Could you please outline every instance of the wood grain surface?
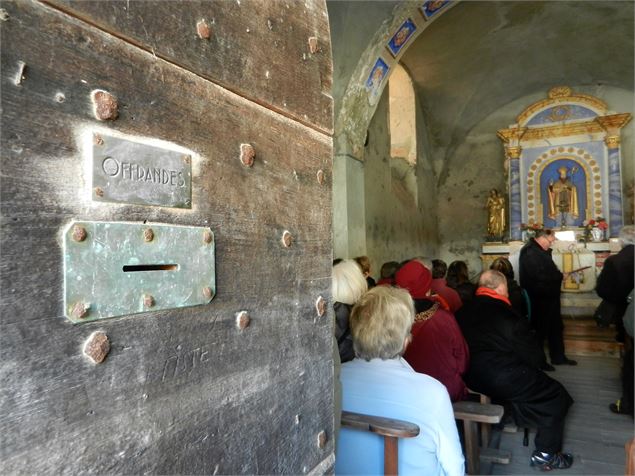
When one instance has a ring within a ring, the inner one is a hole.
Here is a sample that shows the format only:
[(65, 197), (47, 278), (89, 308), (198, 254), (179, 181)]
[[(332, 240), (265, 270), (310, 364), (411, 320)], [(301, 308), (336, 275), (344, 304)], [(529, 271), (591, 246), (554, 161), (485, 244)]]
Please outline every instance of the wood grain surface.
[[(332, 133), (333, 100), (331, 95), (332, 73), (330, 34), (325, 0), (300, 1), (294, 0), (201, 0), (136, 1), (122, 0), (46, 0), (51, 4), (136, 44), (155, 55), (178, 65), (250, 99), (327, 133)], [(201, 38), (197, 31), (198, 22), (204, 22), (210, 38)]]
[[(303, 473), (317, 467), (333, 454), (332, 311), (318, 318), (314, 303), (321, 294), (330, 304), (332, 138), (245, 98), (260, 96), (258, 84), (236, 82), (246, 93), (239, 95), (123, 39), (129, 32), (116, 36), (45, 4), (26, 0), (2, 3), (8, 18), (0, 23), (2, 100), (0, 207), (2, 218), (1, 253), (0, 388), (0, 473), (233, 474)], [(209, 305), (139, 314), (73, 326), (64, 316), (61, 229), (72, 220), (152, 222), (211, 227), (215, 235), (217, 295)], [(83, 134), (101, 130), (165, 141), (192, 152), (192, 210), (91, 201)], [(134, 16), (147, 27), (160, 11), (164, 24), (187, 22), (199, 15), (199, 3), (184, 2), (181, 9), (140, 10)], [(118, 98), (119, 118), (102, 123), (94, 118), (90, 96), (94, 89), (104, 89)], [(85, 339), (97, 329), (107, 333), (112, 347), (103, 364), (95, 365), (81, 354)], [(250, 15), (228, 14), (223, 22), (228, 32), (242, 29), (245, 21), (267, 24), (270, 9), (250, 8)], [(272, 88), (271, 95), (293, 93), (299, 103), (312, 101), (297, 91), (303, 87), (322, 95), (319, 85), (309, 86), (295, 79)], [(241, 143), (251, 143), (257, 152), (253, 168), (244, 167), (239, 160)], [(248, 310), (251, 324), (242, 331), (235, 325), (235, 313)], [(81, 4), (85, 15), (102, 16), (105, 7), (94, 3)], [(261, 53), (237, 41), (243, 55), (256, 60)], [(283, 247), (280, 236), (286, 229), (294, 236), (292, 247)], [(323, 3), (308, 2), (318, 15), (327, 15)], [(328, 438), (325, 448), (318, 448), (317, 435), (324, 430)], [(278, 26), (294, 24), (280, 9)], [(317, 170), (324, 170), (327, 178), (322, 186), (316, 179)], [(177, 46), (164, 45), (167, 51), (180, 56)], [(330, 69), (330, 48), (323, 53)], [(279, 34), (286, 40), (295, 30)], [(330, 118), (321, 123), (330, 130)], [(23, 62), (23, 76), (16, 80)]]

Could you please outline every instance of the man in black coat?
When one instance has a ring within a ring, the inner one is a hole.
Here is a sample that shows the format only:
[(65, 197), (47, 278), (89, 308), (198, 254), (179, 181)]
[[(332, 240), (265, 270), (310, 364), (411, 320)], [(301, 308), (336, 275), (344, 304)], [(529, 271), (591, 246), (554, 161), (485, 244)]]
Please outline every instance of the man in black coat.
[[(619, 253), (606, 259), (602, 270), (598, 278), (596, 286), (596, 292), (602, 299), (611, 303), (616, 307), (615, 316), (624, 316), (628, 303), (627, 299), (634, 287), (634, 258), (635, 226), (624, 226), (620, 233), (620, 239), (623, 247)], [(625, 335), (625, 349), (622, 372), (622, 397), (616, 402), (609, 405), (610, 410), (615, 413), (634, 415), (634, 387), (633, 340), (631, 335)]]
[(565, 417), (573, 400), (561, 384), (547, 376), (540, 368), (544, 363), (544, 354), (526, 320), (514, 312), (508, 299), (506, 279), (502, 273), (490, 269), (482, 274), (473, 301), (463, 306), (455, 315), (469, 347), (470, 355), (470, 366), (464, 378), (469, 387), (496, 400), (510, 403), (518, 426), (538, 427), (535, 439), (536, 450), (532, 453), (531, 464), (544, 470), (569, 468), (574, 460), (571, 454), (561, 452)]
[[(560, 300), (561, 286), (564, 276), (553, 262), (551, 246), (556, 239), (555, 234), (549, 229), (537, 231), (535, 236), (521, 250), (519, 258), (519, 264), (520, 286), (526, 290), (529, 296), (531, 305), (531, 323), (541, 344), (547, 339), (551, 361), (552, 365), (577, 365), (576, 361), (567, 358), (565, 354), (563, 335), (563, 326)], [(555, 370), (550, 365), (546, 365), (544, 370)]]

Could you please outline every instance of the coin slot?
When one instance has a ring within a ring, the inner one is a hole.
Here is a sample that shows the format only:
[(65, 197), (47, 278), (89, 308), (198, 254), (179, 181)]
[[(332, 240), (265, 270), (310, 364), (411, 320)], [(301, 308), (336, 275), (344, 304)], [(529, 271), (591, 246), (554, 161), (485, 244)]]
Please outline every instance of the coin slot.
[(145, 264), (141, 265), (123, 265), (123, 272), (133, 272), (156, 271), (174, 271), (178, 270), (179, 266), (178, 264)]

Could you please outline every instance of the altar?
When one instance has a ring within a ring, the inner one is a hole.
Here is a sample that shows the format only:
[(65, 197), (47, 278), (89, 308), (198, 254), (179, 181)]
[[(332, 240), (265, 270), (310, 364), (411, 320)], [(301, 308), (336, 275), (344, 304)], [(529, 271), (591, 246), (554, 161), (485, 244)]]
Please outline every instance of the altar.
[[(518, 115), (515, 123), (496, 132), (505, 148), (504, 170), (507, 175), (508, 210), (506, 216), (509, 226), (494, 226), (507, 220), (497, 218), (496, 212), (502, 208), (498, 200), (498, 191), (492, 191), (488, 204), (490, 219), (488, 226), (488, 237), (502, 241), (483, 243), (481, 256), (483, 269), (487, 269), (495, 257), (508, 256), (517, 273), (519, 251), (529, 236), (526, 231), (549, 228), (561, 235), (552, 248), (554, 262), (563, 273), (575, 272), (562, 284), (564, 292), (588, 292), (593, 290), (604, 260), (610, 253), (619, 251), (619, 244), (616, 239), (623, 225), (623, 217), (620, 136), (621, 130), (631, 119), (631, 113), (612, 113), (605, 102), (596, 97), (573, 92), (568, 86), (558, 86), (549, 90), (547, 98), (531, 104)], [(594, 222), (601, 222), (606, 230), (593, 229)], [(509, 241), (504, 240), (495, 230), (499, 230)], [(591, 238), (591, 234), (596, 235), (595, 242)]]

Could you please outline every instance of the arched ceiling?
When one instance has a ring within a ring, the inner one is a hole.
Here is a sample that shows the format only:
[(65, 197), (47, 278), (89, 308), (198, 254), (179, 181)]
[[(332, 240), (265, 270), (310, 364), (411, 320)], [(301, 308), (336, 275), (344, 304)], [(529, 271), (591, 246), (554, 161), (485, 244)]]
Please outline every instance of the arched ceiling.
[(401, 62), (411, 74), (423, 109), (433, 149), (440, 155), (435, 158), (441, 160), (451, 157), (454, 148), (471, 128), (500, 107), (524, 96), (547, 90), (555, 85), (585, 86), (602, 84), (632, 91), (634, 79), (634, 55), (633, 32), (635, 3), (631, 1), (567, 2), (563, 1), (499, 2), (463, 1), (447, 12), (420, 35), (402, 56)]

